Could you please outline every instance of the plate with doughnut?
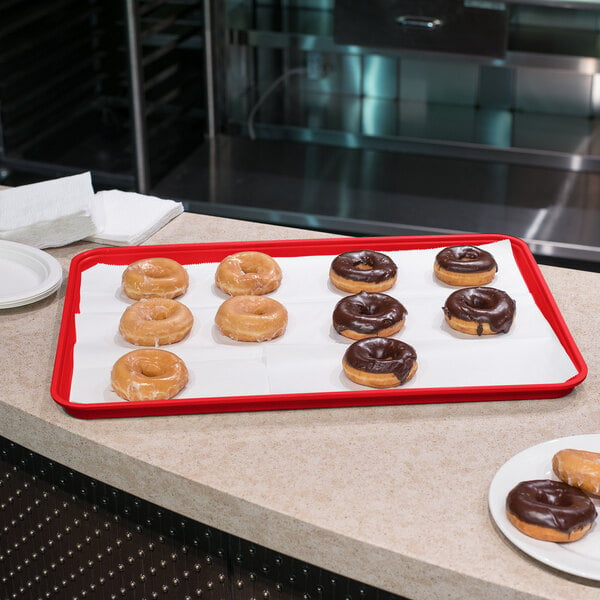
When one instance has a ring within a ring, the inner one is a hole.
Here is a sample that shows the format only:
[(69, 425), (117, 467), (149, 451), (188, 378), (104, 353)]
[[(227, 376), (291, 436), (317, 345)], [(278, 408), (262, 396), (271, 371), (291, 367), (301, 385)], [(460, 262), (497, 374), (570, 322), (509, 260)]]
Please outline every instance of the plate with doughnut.
[(492, 519), (505, 537), (524, 553), (550, 567), (580, 577), (600, 582), (600, 434), (583, 434), (551, 440), (523, 450), (505, 463), (496, 473), (489, 488), (489, 507)]
[(451, 236), (344, 238), (99, 248), (83, 252), (71, 261), (51, 387), (52, 397), (72, 415), (87, 418), (418, 403), (555, 398), (569, 393), (587, 375), (587, 367), (526, 244), (520, 239), (493, 234)]

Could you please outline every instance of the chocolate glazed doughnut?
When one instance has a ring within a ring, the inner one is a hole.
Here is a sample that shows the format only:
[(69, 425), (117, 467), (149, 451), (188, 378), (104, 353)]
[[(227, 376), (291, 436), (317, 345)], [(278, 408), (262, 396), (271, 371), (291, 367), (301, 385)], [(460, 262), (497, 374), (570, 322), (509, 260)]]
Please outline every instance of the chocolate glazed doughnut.
[(516, 308), (516, 303), (506, 292), (490, 287), (472, 287), (458, 290), (449, 295), (445, 303), (443, 310), (447, 323), (455, 330), (472, 335), (491, 335), (499, 333), (507, 333), (512, 325)]
[(356, 341), (346, 350), (342, 362), (343, 369), (349, 379), (361, 385), (378, 388), (394, 387), (405, 383), (413, 377), (417, 370), (417, 357), (416, 352), (412, 346), (394, 338), (371, 337)]
[(361, 339), (367, 337), (386, 337), (397, 333), (403, 326), (407, 312), (404, 306), (396, 299), (386, 294), (373, 292), (371, 293), (362, 291), (358, 294), (344, 297), (337, 303), (333, 312), (333, 325), (335, 330), (343, 336), (353, 339)]
[(442, 250), (437, 254), (434, 265), (434, 272), (437, 278), (451, 285), (464, 286), (478, 286), (487, 284), (494, 278), (498, 268), (496, 261), (490, 253), (476, 246), (452, 246)]
[(381, 292), (390, 288), (395, 284), (397, 276), (397, 267), (391, 258), (384, 254), (369, 250), (343, 252), (332, 261), (329, 275), (332, 282), (337, 288), (350, 293), (357, 293), (361, 291), (374, 292)]
[(595, 506), (589, 497), (582, 491), (564, 483), (545, 479), (521, 482), (509, 492), (506, 502), (506, 510), (507, 516), (511, 523), (525, 534), (538, 539), (557, 542), (570, 542), (579, 539), (588, 532), (597, 516)]

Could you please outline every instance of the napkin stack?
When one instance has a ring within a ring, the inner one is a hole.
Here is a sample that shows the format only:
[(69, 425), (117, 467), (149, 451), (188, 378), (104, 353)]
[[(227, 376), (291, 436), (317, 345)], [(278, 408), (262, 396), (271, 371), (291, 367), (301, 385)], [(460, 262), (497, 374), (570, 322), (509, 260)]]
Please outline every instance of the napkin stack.
[(94, 192), (90, 172), (77, 175), (13, 188), (0, 191), (0, 239), (15, 241), (39, 248), (59, 247), (79, 240), (85, 239), (109, 245), (139, 245), (184, 210), (181, 203), (135, 193), (116, 190)]
[(92, 217), (96, 227), (95, 233), (87, 237), (88, 240), (109, 245), (138, 245), (163, 227), (176, 216), (183, 212), (183, 207), (181, 203), (131, 192), (124, 192), (119, 190), (96, 192), (92, 205)]
[(91, 213), (91, 206), (94, 196), (90, 174), (88, 173), (4, 190), (0, 192), (0, 239), (18, 242), (39, 248), (62, 246), (93, 234), (96, 230)]

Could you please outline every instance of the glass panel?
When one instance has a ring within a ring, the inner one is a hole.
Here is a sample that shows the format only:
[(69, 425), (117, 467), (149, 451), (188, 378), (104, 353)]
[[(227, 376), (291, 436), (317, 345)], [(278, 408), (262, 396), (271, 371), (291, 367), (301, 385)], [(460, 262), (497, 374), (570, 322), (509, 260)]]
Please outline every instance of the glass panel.
[(516, 72), (515, 107), (519, 111), (532, 112), (551, 113), (567, 115), (589, 116), (591, 111), (591, 94), (592, 76), (574, 72), (544, 69), (527, 68), (523, 67)]
[(375, 55), (366, 55), (364, 59), (363, 84), (363, 92), (365, 96), (381, 98), (393, 99), (397, 97), (398, 69), (398, 64), (397, 60), (393, 58)]
[(362, 131), (365, 135), (376, 136), (390, 136), (396, 134), (397, 124), (397, 106), (395, 102), (368, 98), (363, 99), (362, 114)]
[(466, 63), (412, 59), (403, 59), (400, 66), (400, 97), (404, 99), (432, 103), (443, 103), (469, 105), (475, 105), (478, 75), (477, 65)]

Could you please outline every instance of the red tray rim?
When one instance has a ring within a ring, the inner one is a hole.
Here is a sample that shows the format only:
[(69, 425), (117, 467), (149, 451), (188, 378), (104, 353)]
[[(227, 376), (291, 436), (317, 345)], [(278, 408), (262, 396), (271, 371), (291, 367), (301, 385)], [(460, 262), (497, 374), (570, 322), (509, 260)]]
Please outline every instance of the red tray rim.
[[(570, 332), (547, 284), (527, 244), (519, 238), (500, 234), (455, 234), (450, 235), (310, 238), (306, 239), (221, 242), (135, 246), (106, 247), (87, 250), (73, 257), (70, 265), (50, 391), (53, 398), (70, 415), (81, 418), (104, 418), (274, 410), (455, 402), (554, 398), (568, 394), (587, 377), (587, 366)], [(577, 370), (577, 374), (563, 382), (557, 383), (522, 385), (392, 389), (242, 396), (227, 396), (212, 398), (188, 398), (162, 401), (99, 403), (82, 404), (70, 402), (69, 397), (73, 366), (73, 350), (75, 342), (75, 316), (79, 311), (81, 273), (98, 263), (127, 265), (137, 259), (159, 255), (174, 258), (185, 264), (219, 261), (231, 253), (249, 249), (270, 253), (275, 257), (337, 254), (346, 251), (368, 248), (382, 251), (424, 249), (466, 244), (477, 245), (509, 239), (517, 265), (534, 300), (554, 331)], [(196, 257), (202, 252), (202, 261)]]

